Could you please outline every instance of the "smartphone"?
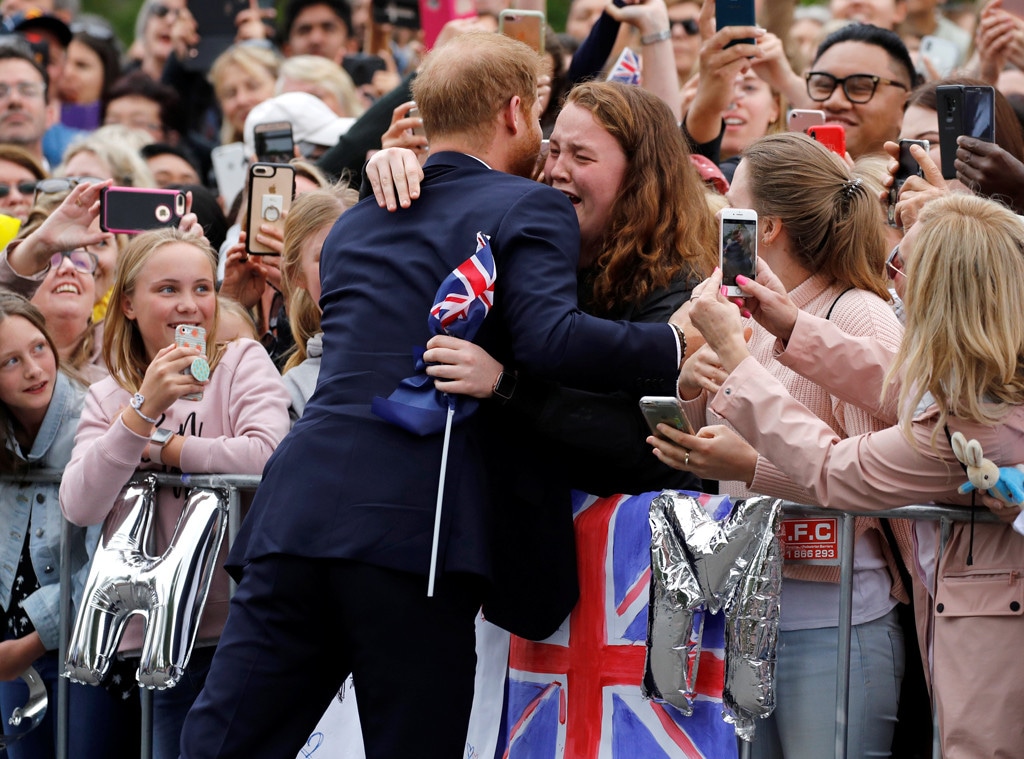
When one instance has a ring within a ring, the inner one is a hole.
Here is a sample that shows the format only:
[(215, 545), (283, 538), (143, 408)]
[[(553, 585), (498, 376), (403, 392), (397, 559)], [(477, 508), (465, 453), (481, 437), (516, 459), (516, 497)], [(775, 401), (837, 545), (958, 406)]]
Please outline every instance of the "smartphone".
[(1000, 8), (1005, 11), (1019, 17), (1024, 18), (1024, 0), (1003, 0), (1000, 4)]
[(151, 229), (177, 226), (185, 213), (186, 197), (184, 191), (168, 189), (153, 189), (115, 186), (103, 188), (100, 197), (100, 229), (106, 232), (132, 234)]
[(456, 19), (476, 16), (476, 6), (473, 0), (450, 0), (446, 1), (424, 0), (419, 3), (419, 10), (422, 34), (422, 42), (426, 52), (433, 47), (443, 27), (450, 21)]
[(287, 164), (294, 156), (294, 142), (291, 122), (280, 121), (259, 124), (255, 125), (253, 131), (254, 148), (258, 161), (267, 163)]
[(826, 120), (824, 111), (820, 110), (800, 109), (792, 109), (787, 116), (787, 127), (788, 131), (792, 131), (806, 133), (810, 127), (824, 125)]
[[(207, 71), (218, 56), (235, 42), (236, 32), (235, 20), (238, 13), (251, 7), (249, 0), (188, 0), (187, 6), (196, 23), (199, 41), (196, 47), (189, 49), (187, 57), (179, 61), (185, 69), (192, 71)], [(259, 0), (258, 7), (265, 9), (274, 8), (274, 0)]]
[(736, 284), (736, 276), (742, 275), (754, 280), (756, 275), (757, 239), (758, 235), (757, 224), (757, 212), (751, 209), (726, 208), (719, 212), (720, 240), (720, 265), (726, 297), (744, 297), (743, 293)]
[(845, 128), (839, 124), (824, 124), (808, 128), (807, 133), (810, 137), (841, 157), (845, 157), (846, 151)]
[(639, 402), (640, 409), (650, 430), (651, 434), (661, 438), (666, 438), (656, 428), (660, 422), (671, 426), (688, 434), (693, 434), (692, 428), (684, 415), (676, 398), (669, 396), (643, 396)]
[(230, 207), (234, 200), (245, 187), (247, 162), (243, 142), (235, 142), (214, 147), (211, 152), (211, 159), (219, 196), (225, 201), (225, 207)]
[(920, 145), (927, 153), (930, 148), (929, 140), (918, 140), (904, 139), (899, 141), (899, 165), (889, 192), (887, 208), (887, 221), (890, 226), (896, 227), (895, 210), (899, 193), (907, 179), (912, 176), (923, 176), (923, 170), (911, 153), (910, 149), (912, 145)]
[(931, 35), (922, 36), (918, 54), (916, 69), (923, 78), (929, 78), (929, 73), (923, 61), (924, 57), (928, 59), (940, 78), (948, 77), (953, 71), (959, 62), (960, 58), (960, 49), (955, 43), (949, 40)]
[[(191, 347), (196, 353), (198, 357), (202, 357), (205, 361), (206, 353), (206, 332), (204, 328), (198, 325), (180, 324), (175, 328), (175, 345), (181, 347)], [(202, 391), (181, 396), (183, 399), (197, 401), (202, 399), (203, 395)], [(187, 368), (181, 373), (192, 375), (191, 369)], [(206, 379), (200, 376), (201, 381)]]
[[(755, 0), (716, 0), (716, 31), (729, 26), (756, 26)], [(755, 44), (754, 38), (744, 38), (737, 40), (733, 40), (725, 46), (727, 47), (737, 44)]]
[(499, 13), (499, 32), (505, 35), (524, 43), (540, 54), (544, 54), (545, 33), (545, 14), (540, 11), (518, 10), (505, 9)]
[(941, 85), (937, 87), (937, 107), (939, 119), (939, 133), (942, 174), (945, 179), (956, 179), (955, 165), (957, 146), (957, 138), (961, 135), (965, 135), (989, 142), (995, 141), (994, 107), (994, 89), (988, 86)]
[(278, 255), (278, 252), (260, 243), (255, 239), (261, 225), (268, 224), (276, 227), (283, 232), (284, 218), (290, 208), (294, 193), (295, 169), (290, 164), (257, 163), (250, 165), (248, 173), (248, 195), (244, 229), (246, 233), (246, 252), (252, 255)]
[(964, 86), (964, 134), (991, 143), (995, 143), (995, 89), (990, 86)]
[[(413, 106), (407, 113), (407, 117), (412, 118), (420, 118), (418, 107)], [(422, 125), (421, 126), (412, 128), (412, 132), (414, 135), (423, 136), (425, 137), (425, 131)]]

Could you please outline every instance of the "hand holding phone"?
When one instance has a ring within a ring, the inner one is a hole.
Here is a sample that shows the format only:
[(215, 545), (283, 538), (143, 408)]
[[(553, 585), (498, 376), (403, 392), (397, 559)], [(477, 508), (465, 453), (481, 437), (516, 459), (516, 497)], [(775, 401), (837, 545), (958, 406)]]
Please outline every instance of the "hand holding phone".
[(652, 435), (664, 439), (666, 437), (657, 430), (658, 423), (663, 423), (689, 434), (693, 434), (692, 429), (683, 413), (681, 408), (676, 398), (669, 396), (643, 396), (638, 403)]
[(944, 179), (955, 179), (957, 175), (954, 163), (956, 159), (957, 139), (962, 134), (988, 142), (995, 142), (995, 113), (994, 88), (987, 86), (941, 85), (936, 88), (942, 174)]
[(910, 149), (912, 145), (919, 145), (926, 153), (930, 148), (929, 140), (916, 140), (904, 139), (899, 141), (899, 164), (888, 195), (887, 220), (890, 226), (896, 227), (895, 210), (899, 193), (907, 179), (911, 176), (923, 176), (923, 170), (911, 153)]
[(722, 272), (722, 283), (727, 297), (745, 297), (736, 282), (737, 276), (741, 275), (751, 279), (756, 279), (757, 244), (758, 232), (756, 211), (749, 209), (730, 208), (722, 209), (719, 213), (720, 249), (720, 268)]

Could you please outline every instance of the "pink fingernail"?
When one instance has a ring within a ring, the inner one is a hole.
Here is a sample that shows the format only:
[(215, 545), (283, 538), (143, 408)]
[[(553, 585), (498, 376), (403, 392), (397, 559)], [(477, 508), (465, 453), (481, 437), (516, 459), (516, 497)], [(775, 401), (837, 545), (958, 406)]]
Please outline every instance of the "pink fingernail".
[(751, 312), (745, 309), (741, 310), (741, 315), (745, 318), (749, 318), (752, 316)]
[(720, 289), (720, 294), (724, 296), (728, 295), (727, 294), (727, 288), (723, 285)]
[(750, 282), (750, 279), (741, 274), (737, 274), (736, 279), (737, 283), (742, 285)]

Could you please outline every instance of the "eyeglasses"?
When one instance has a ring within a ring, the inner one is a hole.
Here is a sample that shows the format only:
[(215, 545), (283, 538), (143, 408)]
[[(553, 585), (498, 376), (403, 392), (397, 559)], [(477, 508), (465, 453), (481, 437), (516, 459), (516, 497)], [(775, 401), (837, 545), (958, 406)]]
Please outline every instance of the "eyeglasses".
[(4, 83), (0, 83), (0, 100), (6, 99), (10, 97), (12, 91), (16, 91), (21, 97), (28, 98), (34, 98), (41, 97), (44, 93), (45, 89), (43, 83), (23, 82), (19, 82), (12, 84)]
[(98, 23), (84, 22), (76, 22), (69, 27), (73, 35), (84, 34), (99, 40), (110, 40), (114, 38), (114, 33), (110, 27)]
[(12, 189), (16, 189), (21, 195), (30, 195), (34, 194), (36, 188), (37, 182), (34, 180), (30, 181), (26, 181), (14, 184), (0, 183), (0, 199), (5, 198), (10, 195)]
[(905, 85), (896, 81), (869, 74), (857, 74), (842, 78), (838, 78), (826, 72), (811, 72), (805, 74), (807, 95), (816, 102), (824, 102), (830, 98), (837, 86), (841, 86), (846, 97), (851, 103), (864, 104), (870, 101), (873, 97), (879, 84), (885, 84), (899, 87), (905, 90), (910, 89)]
[(905, 264), (900, 255), (900, 246), (897, 244), (892, 250), (887, 258), (885, 263), (886, 267), (886, 272), (890, 280), (895, 280), (896, 275), (900, 275), (906, 278), (906, 274), (903, 270)]
[(102, 178), (87, 176), (80, 176), (78, 177), (59, 177), (43, 179), (35, 183), (33, 204), (37, 201), (40, 194), (55, 194), (64, 192), (68, 192), (79, 184), (84, 182), (93, 183), (98, 183), (104, 181)]
[(688, 36), (697, 36), (700, 32), (699, 23), (697, 19), (689, 18), (688, 19), (676, 20), (670, 20), (670, 29), (673, 33), (677, 26), (682, 28), (683, 32)]
[(55, 253), (50, 257), (50, 264), (52, 268), (56, 269), (60, 267), (64, 258), (68, 258), (71, 262), (75, 269), (82, 273), (89, 274), (94, 274), (98, 266), (98, 258), (92, 253), (84, 249), (76, 249), (69, 251), (63, 251)]
[(172, 14), (176, 19), (181, 13), (181, 9), (171, 8), (161, 3), (156, 3), (151, 6), (151, 13), (159, 18), (164, 18)]

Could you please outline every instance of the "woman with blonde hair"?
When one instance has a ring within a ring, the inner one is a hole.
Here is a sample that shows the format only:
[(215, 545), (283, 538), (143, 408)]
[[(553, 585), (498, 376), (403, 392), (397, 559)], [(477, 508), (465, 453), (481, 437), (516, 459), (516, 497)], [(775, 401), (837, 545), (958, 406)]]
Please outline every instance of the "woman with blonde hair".
[(62, 162), (54, 171), (54, 177), (93, 177), (99, 179), (113, 179), (116, 186), (155, 188), (156, 183), (148, 166), (127, 134), (137, 135), (140, 146), (152, 141), (148, 134), (139, 130), (127, 130), (123, 127), (114, 125), (103, 127), (72, 143), (65, 151)]
[(231, 46), (220, 55), (211, 66), (208, 77), (212, 86), (223, 117), (220, 135), (220, 144), (226, 144), (243, 141), (245, 120), (253, 107), (274, 95), (274, 89), (282, 59), (279, 54), (270, 49), (251, 44), (239, 43)]
[[(848, 335), (835, 325), (798, 309), (770, 268), (760, 267), (757, 281), (740, 282), (749, 309), (780, 340), (788, 366), (862, 407), (875, 410), (899, 425), (844, 440), (802, 407), (760, 363), (750, 359), (738, 310), (717, 295), (720, 279), (716, 274), (700, 289), (690, 316), (720, 358), (723, 375), (709, 387), (713, 408), (823, 506), (859, 511), (930, 502), (970, 503), (957, 489), (968, 477), (952, 451), (955, 433), (978, 441), (985, 455), (1001, 467), (1024, 462), (1024, 324), (1019, 317), (1024, 309), (1024, 228), (1015, 214), (994, 201), (958, 193), (928, 203), (899, 246), (906, 273), (906, 333), (894, 351)], [(917, 625), (930, 673), (943, 756), (1016, 756), (1024, 742), (1024, 729), (1016, 709), (1024, 693), (1019, 653), (1024, 645), (1024, 625), (1020, 625), (1021, 596), (1024, 591), (1024, 538), (1007, 524), (955, 522), (944, 536), (938, 522), (916, 521), (914, 526)], [(662, 430), (671, 441), (648, 439), (661, 459), (678, 466), (694, 438)], [(985, 500), (1005, 522), (1013, 521), (1020, 509)], [(999, 698), (992, 699), (992, 683), (999, 683)]]
[[(902, 330), (891, 308), (884, 274), (885, 238), (876, 194), (836, 155), (801, 133), (786, 133), (762, 137), (744, 150), (727, 197), (731, 206), (756, 210), (758, 217), (757, 257), (775, 269), (791, 299), (802, 311), (824, 317), (849, 334), (873, 338), (894, 351), (899, 344)], [(834, 712), (839, 612), (839, 568), (801, 560), (806, 546), (791, 537), (784, 543), (785, 561), (777, 666), (777, 707), (771, 716), (758, 724), (753, 753), (755, 757), (827, 756), (834, 751)], [(909, 600), (909, 589), (902, 587), (898, 553), (910, 550), (909, 526), (892, 522), (900, 547), (895, 552), (879, 520), (863, 518), (856, 521), (850, 725), (847, 746), (849, 756), (889, 755), (904, 664), (903, 640), (896, 605)], [(687, 457), (671, 463), (702, 478), (720, 481), (720, 492), (741, 498), (764, 493), (800, 503), (816, 503), (813, 494), (790, 479), (778, 462), (745, 443), (711, 407), (708, 391), (722, 374), (718, 356), (705, 346), (684, 364), (679, 385), (684, 411), (696, 431)], [(884, 428), (887, 422), (830, 394), (825, 387), (803, 380), (776, 359), (776, 337), (753, 322), (750, 349), (756, 360), (841, 438)], [(783, 530), (784, 537), (800, 534), (796, 528)]]
[[(192, 230), (162, 229), (139, 234), (124, 251), (106, 319), (102, 352), (111, 376), (91, 385), (71, 456), (59, 490), (62, 512), (72, 523), (83, 525), (106, 523), (119, 492), (141, 470), (259, 474), (275, 447), (288, 431), (287, 396), (277, 372), (260, 343), (242, 338), (225, 343), (217, 342), (218, 307), (214, 283), (216, 256), (206, 241)], [(184, 675), (174, 688), (154, 692), (153, 739), (155, 759), (177, 758), (181, 727), (186, 713), (205, 680), (213, 650), (227, 616), (228, 580), (221, 568), (227, 551), (223, 546), (198, 629), (198, 638)], [(157, 493), (153, 550), (157, 556), (167, 549), (186, 500), (180, 490), (166, 487)], [(193, 348), (175, 344), (175, 330), (181, 324), (203, 327), (207, 336), (205, 353), (208, 380), (191, 374), (198, 356)], [(141, 619), (129, 622), (119, 648), (132, 655), (143, 644)]]
[(301, 416), (306, 402), (313, 393), (319, 372), (322, 349), (321, 311), (319, 306), (320, 290), (319, 262), (324, 239), (340, 215), (358, 201), (358, 192), (344, 185), (335, 185), (306, 193), (297, 198), (286, 219), (281, 267), (282, 288), (294, 343), (293, 350), (283, 368), (284, 382), (291, 396), (291, 413), (295, 419)]
[(275, 94), (297, 91), (307, 92), (319, 98), (336, 114), (341, 117), (357, 118), (363, 114), (365, 109), (350, 75), (339, 65), (333, 61), (318, 55), (297, 55), (285, 59), (281, 64), (275, 89)]

